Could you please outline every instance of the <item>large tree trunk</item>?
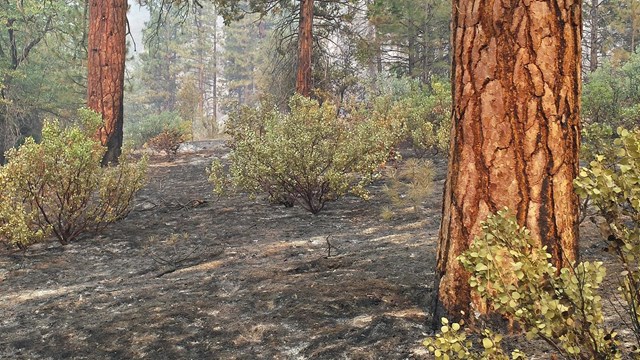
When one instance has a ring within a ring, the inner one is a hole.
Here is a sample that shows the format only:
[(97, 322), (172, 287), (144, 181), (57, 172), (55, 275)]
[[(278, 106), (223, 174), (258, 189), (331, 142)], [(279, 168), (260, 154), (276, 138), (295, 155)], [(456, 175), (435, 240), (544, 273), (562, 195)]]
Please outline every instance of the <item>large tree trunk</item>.
[(309, 97), (312, 87), (312, 43), (313, 39), (312, 34), (313, 14), (314, 4), (314, 0), (300, 0), (300, 7), (299, 34), (298, 65), (296, 81), (296, 92), (306, 97)]
[(490, 214), (504, 207), (511, 208), (520, 224), (528, 227), (540, 246), (547, 246), (554, 265), (562, 267), (577, 259), (578, 199), (573, 188), (573, 182), (578, 170), (580, 96), (581, 4), (578, 0), (554, 0), (544, 1), (512, 0), (505, 2), (490, 0), (454, 0), (452, 24), (453, 58), (453, 122), (448, 175), (445, 187), (443, 213), (437, 258), (437, 286), (440, 303), (454, 317), (460, 316), (460, 311), (470, 314), (472, 309), (482, 311), (482, 304), (471, 294), (467, 274), (456, 259), (479, 233), (479, 224)]
[(128, 8), (127, 0), (90, 0), (89, 17), (88, 50), (88, 107), (101, 114), (104, 122), (103, 126), (98, 131), (97, 136), (103, 145), (107, 146), (107, 151), (102, 161), (103, 165), (117, 162), (121, 152), (123, 136), (123, 99), (126, 46), (126, 16)]

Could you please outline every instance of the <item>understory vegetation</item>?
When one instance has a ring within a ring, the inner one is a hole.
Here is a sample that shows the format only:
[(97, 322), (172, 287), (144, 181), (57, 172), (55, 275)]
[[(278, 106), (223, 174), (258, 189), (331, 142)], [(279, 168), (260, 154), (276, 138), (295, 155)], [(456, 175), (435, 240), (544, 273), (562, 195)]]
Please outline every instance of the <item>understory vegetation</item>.
[(124, 127), (125, 131), (129, 143), (133, 146), (139, 148), (146, 145), (156, 152), (175, 152), (171, 150), (181, 143), (189, 139), (191, 128), (190, 122), (183, 120), (181, 116), (175, 112), (162, 112), (160, 113), (143, 116), (137, 121)]
[(291, 112), (285, 115), (266, 103), (258, 109), (244, 107), (232, 116), (228, 130), (233, 138), (231, 144), (232, 152), (230, 157), (231, 163), (228, 174), (223, 173), (221, 164), (217, 160), (211, 167), (210, 180), (219, 192), (224, 184), (228, 184), (234, 189), (246, 191), (254, 195), (267, 194), (270, 201), (288, 206), (299, 204), (314, 214), (322, 210), (327, 202), (350, 193), (364, 198), (368, 196), (365, 186), (376, 177), (379, 167), (385, 163), (395, 142), (391, 132), (382, 127), (373, 119), (355, 122), (336, 116), (336, 107), (326, 102), (319, 106), (317, 101), (295, 96), (289, 103)]
[(7, 152), (8, 163), (0, 169), (0, 241), (24, 248), (36, 242), (48, 240), (52, 234), (61, 244), (67, 244), (85, 233), (100, 231), (109, 224), (125, 217), (130, 210), (135, 193), (145, 184), (146, 160), (135, 161), (128, 153), (121, 155), (119, 166), (101, 167), (101, 160), (106, 149), (94, 137), (102, 117), (88, 110), (80, 110), (78, 125), (64, 127), (57, 121), (44, 122), (41, 141), (37, 143), (31, 138), (27, 138), (22, 146)]
[(434, 173), (433, 164), (427, 160), (411, 158), (396, 166), (390, 166), (385, 168), (383, 172), (386, 182), (384, 188), (384, 194), (389, 205), (384, 207), (381, 211), (381, 218), (387, 221), (392, 219), (403, 209), (409, 208), (412, 213), (416, 215), (420, 215), (424, 201), (433, 191), (433, 181)]
[[(219, 159), (215, 160), (210, 169), (209, 181), (213, 183), (215, 193), (243, 191), (253, 195), (265, 194), (271, 202), (290, 207), (297, 203), (313, 214), (321, 211), (328, 202), (349, 194), (367, 199), (368, 193), (365, 186), (381, 176), (388, 160), (402, 160), (397, 148), (406, 141), (421, 153), (446, 148), (444, 138), (448, 137), (447, 99), (442, 92), (426, 95), (418, 90), (412, 90), (408, 96), (395, 101), (391, 97), (377, 98), (369, 104), (355, 103), (346, 106), (343, 115), (328, 101), (321, 103), (296, 95), (289, 102), (289, 112), (282, 112), (266, 101), (255, 108), (242, 106), (231, 115), (227, 127), (232, 151), (227, 172)], [(393, 181), (387, 194), (397, 206), (400, 202), (400, 187), (409, 187), (406, 197), (416, 213), (419, 205), (429, 192), (432, 175), (427, 162), (410, 162), (402, 173), (386, 172), (393, 179), (399, 177), (409, 182)], [(443, 91), (444, 86), (436, 82), (438, 91)]]

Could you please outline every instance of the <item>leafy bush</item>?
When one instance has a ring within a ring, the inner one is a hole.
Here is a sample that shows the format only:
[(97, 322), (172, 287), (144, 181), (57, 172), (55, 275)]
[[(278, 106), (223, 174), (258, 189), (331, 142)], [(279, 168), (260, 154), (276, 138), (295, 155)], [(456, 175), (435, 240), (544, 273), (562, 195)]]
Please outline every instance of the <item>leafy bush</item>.
[(179, 133), (186, 140), (191, 131), (191, 122), (183, 120), (180, 115), (175, 112), (168, 111), (149, 115), (131, 122), (125, 122), (125, 135), (127, 141), (136, 147), (141, 147), (150, 140), (165, 132), (170, 132)]
[(430, 93), (418, 92), (414, 92), (409, 96), (399, 101), (397, 105), (398, 111), (404, 111), (404, 113), (408, 134), (414, 148), (419, 155), (424, 155), (425, 152), (433, 149), (446, 152), (448, 148), (449, 144), (451, 121), (451, 92), (449, 84), (438, 82), (431, 83), (432, 90)]
[(0, 169), (0, 240), (22, 248), (45, 239), (52, 234), (64, 245), (72, 241), (86, 231), (97, 231), (127, 215), (134, 195), (144, 185), (146, 164), (145, 160), (135, 162), (125, 154), (121, 156), (120, 163), (117, 167), (101, 167), (100, 163), (106, 149), (93, 137), (101, 119), (94, 112), (80, 111), (82, 125), (64, 129), (56, 122), (45, 122), (40, 144), (29, 137), (22, 146), (7, 153), (8, 164)]
[(398, 143), (405, 142), (409, 143), (420, 158), (430, 151), (447, 153), (451, 123), (451, 99), (450, 84), (443, 82), (434, 81), (431, 85), (431, 91), (424, 90), (416, 85), (411, 86), (411, 82), (407, 83), (408, 88), (375, 97), (364, 103), (360, 102), (347, 102), (342, 109), (348, 118), (355, 119), (361, 121), (360, 119), (369, 119), (390, 130), (397, 139)]
[(619, 235), (625, 226), (622, 221), (626, 217), (637, 225), (640, 221), (640, 131), (632, 132), (619, 127), (618, 132), (619, 137), (613, 141), (614, 147), (608, 155), (596, 155), (588, 168), (582, 168), (575, 183), (579, 195), (584, 197), (589, 196), (611, 229), (612, 234)]
[(589, 74), (583, 87), (582, 98), (582, 115), (586, 122), (606, 124), (615, 129), (619, 126), (630, 127), (637, 126), (640, 120), (640, 85), (640, 54), (633, 53), (629, 59), (620, 63), (606, 62), (594, 72)]
[(511, 357), (507, 356), (501, 346), (502, 336), (487, 329), (482, 330), (481, 346), (475, 345), (468, 337), (468, 333), (462, 328), (464, 321), (449, 324), (448, 319), (442, 318), (440, 332), (434, 338), (430, 338), (425, 341), (425, 346), (435, 355), (436, 359), (458, 359), (479, 360), (490, 359), (494, 360), (521, 359), (527, 358), (521, 351), (515, 350), (511, 353)]
[[(538, 248), (526, 229), (519, 228), (514, 218), (508, 217), (506, 211), (501, 211), (483, 224), (483, 233), (459, 259), (471, 274), (470, 284), (491, 309), (516, 321), (530, 338), (536, 337), (544, 340), (559, 354), (570, 359), (621, 359), (625, 355), (618, 333), (605, 328), (602, 300), (598, 290), (605, 276), (605, 269), (600, 262), (583, 262), (559, 271), (547, 261), (548, 255), (544, 248)], [(616, 256), (619, 262), (616, 267), (622, 269), (618, 275), (620, 297), (627, 313), (625, 318), (616, 310), (624, 326), (633, 332), (635, 343), (629, 350), (636, 358), (640, 347), (640, 131), (631, 132), (620, 127), (617, 131), (618, 136), (608, 148), (607, 155), (595, 154), (588, 167), (582, 168), (575, 182), (576, 190), (581, 197), (590, 198), (601, 219), (601, 228), (605, 228), (608, 242), (608, 250)], [(450, 344), (466, 344), (466, 334), (447, 330), (425, 343), (431, 352), (451, 356), (453, 349)], [(464, 355), (463, 359), (476, 357)]]
[(176, 155), (177, 151), (182, 143), (185, 141), (185, 137), (183, 133), (176, 129), (164, 129), (161, 133), (147, 141), (148, 147), (155, 151), (159, 152), (163, 152), (167, 155)]
[(610, 125), (599, 123), (590, 123), (583, 126), (581, 133), (582, 137), (580, 153), (581, 160), (585, 161), (588, 163), (596, 159), (596, 155), (602, 155), (609, 159), (613, 159), (615, 157), (615, 153), (613, 143), (615, 139), (614, 130)]
[(626, 309), (629, 315), (631, 325), (640, 347), (640, 129), (633, 132), (620, 128), (617, 132), (619, 136), (613, 143), (614, 154), (609, 159), (603, 155), (597, 155), (588, 168), (582, 168), (575, 182), (577, 191), (580, 196), (590, 198), (602, 220), (600, 228), (604, 228), (609, 241), (609, 250), (616, 255), (623, 269), (621, 273), (620, 287), (622, 296), (626, 302)]
[(315, 101), (295, 95), (289, 102), (290, 113), (282, 114), (272, 107), (264, 105), (255, 109), (244, 107), (230, 116), (229, 132), (232, 136), (229, 175), (225, 174), (219, 161), (214, 162), (210, 170), (210, 179), (218, 193), (225, 190), (225, 185), (254, 194), (266, 193), (271, 201), (289, 206), (297, 203), (314, 214), (322, 210), (327, 202), (351, 193), (366, 199), (367, 193), (364, 186), (375, 178), (379, 168), (388, 158), (393, 142), (393, 136), (384, 128), (379, 127), (371, 120), (352, 122), (336, 116), (336, 108), (327, 102), (321, 105)]
[[(580, 157), (582, 162), (590, 163), (601, 156), (607, 160), (604, 166), (613, 170), (616, 166), (615, 162), (616, 154), (614, 143), (615, 137), (613, 128), (609, 124), (593, 123), (588, 124), (584, 124), (581, 133), (582, 137), (581, 142)], [(587, 194), (583, 194), (580, 207), (580, 223), (593, 215), (590, 196)]]

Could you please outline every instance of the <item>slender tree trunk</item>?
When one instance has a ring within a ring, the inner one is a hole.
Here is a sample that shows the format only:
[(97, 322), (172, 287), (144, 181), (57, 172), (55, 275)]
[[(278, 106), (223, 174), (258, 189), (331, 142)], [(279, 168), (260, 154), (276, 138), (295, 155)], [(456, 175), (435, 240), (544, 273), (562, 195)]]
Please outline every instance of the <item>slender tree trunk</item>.
[(379, 38), (377, 38), (376, 45), (376, 60), (375, 58), (376, 63), (377, 73), (380, 74), (383, 72), (383, 65), (382, 56), (383, 50)]
[(299, 40), (298, 65), (296, 81), (296, 92), (306, 97), (309, 97), (312, 89), (312, 43), (313, 39), (312, 34), (314, 0), (301, 0), (300, 3)]
[(416, 52), (416, 37), (415, 33), (409, 34), (408, 43), (408, 76), (412, 78), (415, 78), (415, 74)]
[[(209, 49), (205, 50), (205, 38), (210, 35), (206, 30), (202, 21), (203, 16), (206, 16), (202, 8), (197, 8), (194, 14), (194, 23), (196, 28), (197, 38), (196, 53), (198, 61), (197, 67), (198, 71), (198, 95), (197, 114), (199, 115), (194, 117), (192, 125), (192, 140), (209, 139), (211, 131), (209, 130), (212, 120), (209, 114), (208, 99), (207, 95), (208, 93), (207, 70), (208, 62), (205, 58), (205, 54)], [(202, 131), (199, 130), (200, 126)], [(215, 52), (215, 48), (212, 50)]]
[(635, 54), (636, 50), (636, 34), (638, 26), (638, 21), (637, 16), (638, 18), (637, 9), (638, 5), (636, 0), (631, 0), (631, 37), (630, 52)]
[(218, 55), (217, 53), (218, 41), (217, 14), (217, 7), (214, 7), (214, 11), (213, 15), (214, 19), (213, 40), (213, 71), (212, 86), (213, 106), (213, 117), (210, 121), (208, 134), (210, 139), (214, 137), (218, 127), (218, 118), (217, 120), (218, 110), (217, 78), (218, 72)]
[[(422, 62), (422, 70), (420, 78), (422, 83), (426, 85), (430, 88), (431, 78), (431, 71), (430, 67), (433, 61), (434, 50), (431, 41), (431, 33), (428, 19), (427, 21), (426, 19), (422, 25), (423, 34), (422, 55), (421, 53)], [(424, 9), (426, 18), (431, 12), (431, 4), (425, 1), (425, 9)]]
[(440, 304), (454, 317), (460, 316), (460, 311), (470, 314), (472, 309), (485, 312), (484, 306), (470, 291), (467, 274), (456, 259), (479, 233), (479, 224), (490, 214), (504, 207), (511, 208), (520, 224), (528, 227), (539, 245), (547, 247), (554, 265), (562, 267), (577, 259), (578, 199), (573, 188), (573, 182), (578, 170), (580, 96), (581, 2), (573, 0), (554, 0), (544, 1), (510, 0), (505, 3), (492, 0), (454, 0), (452, 24), (453, 62), (453, 118), (448, 175), (445, 187), (443, 213), (437, 257), (437, 286)]
[(598, 13), (599, 0), (591, 0), (590, 19), (590, 37), (589, 41), (590, 51), (589, 68), (590, 72), (594, 72), (599, 67), (598, 58), (599, 49), (598, 42), (599, 38), (598, 37), (599, 30), (598, 28), (599, 24)]
[(102, 161), (103, 165), (117, 163), (122, 148), (123, 128), (123, 99), (126, 46), (126, 14), (128, 9), (127, 0), (90, 0), (89, 16), (88, 51), (88, 107), (101, 114), (104, 122), (103, 126), (98, 131), (97, 136), (103, 145), (107, 146), (107, 151)]

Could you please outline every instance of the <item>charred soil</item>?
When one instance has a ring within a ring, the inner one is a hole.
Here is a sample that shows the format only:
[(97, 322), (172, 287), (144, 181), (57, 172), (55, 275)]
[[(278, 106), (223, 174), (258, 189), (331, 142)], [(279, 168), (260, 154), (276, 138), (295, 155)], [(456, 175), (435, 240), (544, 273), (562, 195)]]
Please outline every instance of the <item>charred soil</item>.
[(214, 156), (223, 156), (227, 151), (221, 141), (209, 143), (204, 150), (179, 155), (170, 161), (161, 157), (151, 160), (148, 185), (137, 196), (134, 209), (126, 219), (109, 227), (104, 234), (87, 237), (64, 247), (52, 242), (34, 246), (24, 253), (6, 249), (0, 250), (0, 359), (131, 359), (387, 359), (426, 358), (421, 342), (430, 330), (430, 304), (445, 160), (437, 161), (436, 190), (429, 198), (421, 215), (401, 210), (393, 220), (381, 221), (380, 212), (385, 203), (380, 182), (372, 186), (372, 200), (366, 201), (348, 197), (329, 204), (320, 215), (311, 215), (299, 207), (285, 208), (241, 196), (217, 198), (212, 194), (205, 170)]

